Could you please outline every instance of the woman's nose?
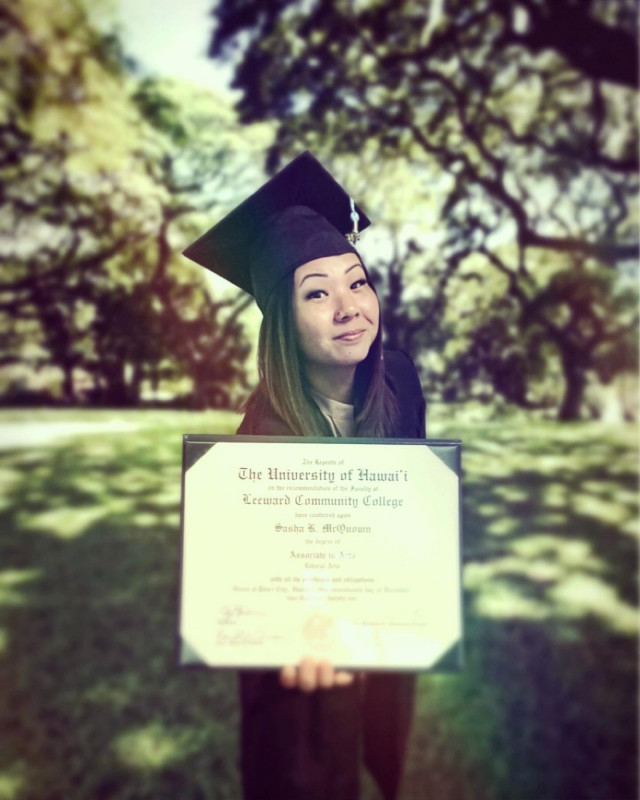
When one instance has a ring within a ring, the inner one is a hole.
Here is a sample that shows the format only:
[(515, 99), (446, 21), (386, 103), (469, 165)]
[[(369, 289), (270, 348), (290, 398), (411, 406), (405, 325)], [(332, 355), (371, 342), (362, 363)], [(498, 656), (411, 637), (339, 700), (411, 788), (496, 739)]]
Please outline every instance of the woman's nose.
[(344, 302), (339, 302), (336, 307), (334, 318), (337, 321), (344, 321), (359, 316), (359, 312), (353, 301), (346, 301)]

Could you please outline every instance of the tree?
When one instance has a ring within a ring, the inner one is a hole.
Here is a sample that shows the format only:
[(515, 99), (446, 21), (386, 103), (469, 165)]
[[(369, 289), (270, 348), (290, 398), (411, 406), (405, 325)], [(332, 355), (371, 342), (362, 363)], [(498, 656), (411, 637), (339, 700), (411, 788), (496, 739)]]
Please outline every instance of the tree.
[(61, 370), (61, 398), (66, 402), (78, 401), (77, 376), (86, 375), (93, 385), (84, 391), (93, 401), (119, 405), (138, 403), (145, 385), (181, 393), (191, 405), (228, 404), (245, 380), (244, 362), (248, 349), (238, 315), (244, 301), (235, 294), (214, 300), (200, 270), (177, 255), (193, 232), (194, 213), (224, 209), (223, 185), (238, 171), (240, 162), (252, 159), (246, 149), (228, 160), (235, 123), (232, 113), (217, 98), (183, 90), (184, 106), (177, 103), (178, 90), (129, 76), (116, 38), (96, 32), (81, 2), (66, 0), (46, 12), (41, 3), (27, 2), (13, 12), (7, 9), (2, 20), (8, 78), (2, 87), (0, 183), (0, 250), (5, 268), (0, 284), (0, 313), (8, 331), (1, 340), (0, 364), (7, 368), (20, 363), (36, 370), (49, 365)]
[(263, 175), (258, 166), (264, 151), (265, 129), (249, 130), (239, 137), (234, 115), (224, 102), (207, 92), (163, 81), (149, 79), (141, 82), (133, 98), (151, 127), (164, 134), (167, 141), (159, 157), (153, 152), (140, 152), (146, 172), (166, 193), (150, 257), (153, 267), (148, 284), (159, 305), (162, 328), (171, 347), (179, 373), (189, 376), (192, 386), (191, 404), (203, 408), (214, 399), (216, 405), (229, 406), (231, 395), (227, 387), (239, 384), (239, 388), (246, 388), (244, 364), (249, 350), (239, 316), (252, 301), (248, 296), (235, 290), (217, 293), (215, 300), (206, 292), (197, 300), (189, 289), (198, 274), (202, 285), (202, 270), (198, 267), (189, 268), (188, 280), (179, 280), (175, 287), (174, 238), (185, 244), (210, 223), (212, 214), (230, 210), (240, 199), (247, 182), (258, 183)]
[[(634, 4), (628, 0), (611, 5), (592, 0), (526, 0), (514, 4), (501, 0), (438, 0), (427, 4), (409, 0), (381, 3), (319, 2), (313, 6), (292, 0), (271, 3), (220, 0), (214, 12), (218, 22), (210, 54), (236, 59), (235, 86), (243, 91), (238, 108), (245, 122), (276, 118), (280, 127), (268, 164), (274, 168), (283, 153), (317, 142), (336, 156), (358, 152), (359, 160), (404, 159), (422, 173), (424, 196), (439, 195), (440, 223), (447, 235), (438, 247), (443, 290), (471, 255), (482, 254), (486, 272), (498, 271), (506, 275), (505, 289), (528, 327), (533, 313), (547, 344), (560, 353), (563, 340), (544, 319), (545, 303), (534, 303), (532, 293), (541, 288), (532, 271), (548, 255), (561, 265), (566, 257), (593, 270), (603, 265), (615, 273), (637, 256), (637, 121), (636, 116), (637, 54)], [(560, 359), (569, 393), (572, 357)], [(578, 413), (576, 403), (562, 404), (562, 416)]]
[(97, 38), (80, 4), (69, 2), (59, 4), (55, 11), (29, 2), (13, 11), (6, 7), (2, 19), (6, 74), (2, 89), (3, 100), (0, 133), (3, 156), (0, 166), (2, 189), (0, 197), (4, 274), (0, 287), (0, 307), (11, 334), (11, 347), (2, 352), (2, 364), (28, 363), (36, 369), (52, 363), (62, 371), (62, 395), (67, 401), (74, 397), (73, 374), (90, 351), (89, 335), (95, 291), (107, 280), (106, 263), (141, 237), (139, 233), (121, 223), (125, 215), (131, 212), (137, 200), (117, 175), (127, 152), (124, 126), (136, 121), (117, 92), (118, 57), (110, 42)]
[(603, 382), (607, 382), (616, 374), (625, 370), (633, 370), (637, 364), (637, 331), (638, 317), (636, 292), (616, 288), (610, 272), (604, 269), (587, 269), (580, 267), (557, 272), (524, 308), (522, 324), (536, 332), (542, 330), (555, 345), (560, 358), (565, 379), (565, 387), (558, 415), (561, 420), (577, 419), (579, 415), (590, 371), (594, 371)]
[(446, 367), (431, 378), (439, 382), (446, 397), (459, 400), (473, 396), (480, 386), (480, 400), (496, 394), (524, 408), (557, 407), (559, 419), (575, 419), (580, 411), (588, 383), (595, 377), (607, 384), (617, 373), (633, 370), (637, 362), (637, 296), (633, 286), (624, 286), (607, 267), (585, 263), (576, 265), (565, 259), (565, 264), (539, 263), (534, 273), (537, 282), (515, 296), (509, 292), (505, 275), (479, 281), (477, 269), (481, 259), (475, 258), (475, 268), (467, 266), (458, 275), (474, 282), (463, 296), (452, 301), (444, 321), (446, 345), (449, 349)]

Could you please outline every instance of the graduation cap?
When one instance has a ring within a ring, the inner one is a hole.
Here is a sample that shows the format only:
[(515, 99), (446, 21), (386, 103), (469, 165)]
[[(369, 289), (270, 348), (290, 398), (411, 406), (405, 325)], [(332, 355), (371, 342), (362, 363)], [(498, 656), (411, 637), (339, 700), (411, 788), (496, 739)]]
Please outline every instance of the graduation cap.
[(350, 240), (357, 238), (357, 232), (366, 228), (371, 222), (324, 167), (308, 152), (304, 152), (285, 167), (257, 191), (202, 236), (184, 250), (184, 255), (253, 295), (263, 312), (271, 292), (280, 281), (302, 264), (318, 258), (357, 252)]

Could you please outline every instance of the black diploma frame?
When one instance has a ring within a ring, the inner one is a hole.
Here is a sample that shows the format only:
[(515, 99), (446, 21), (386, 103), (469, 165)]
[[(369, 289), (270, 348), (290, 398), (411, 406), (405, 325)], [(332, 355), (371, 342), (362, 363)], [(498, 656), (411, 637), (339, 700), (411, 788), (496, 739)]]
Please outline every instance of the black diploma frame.
[(460, 474), (461, 442), (453, 440), (339, 439), (184, 434), (183, 440), (180, 587), (176, 660), (180, 665), (219, 668), (275, 668), (299, 662), (303, 656), (328, 659), (337, 667), (362, 670), (454, 670), (462, 667), (461, 508)]

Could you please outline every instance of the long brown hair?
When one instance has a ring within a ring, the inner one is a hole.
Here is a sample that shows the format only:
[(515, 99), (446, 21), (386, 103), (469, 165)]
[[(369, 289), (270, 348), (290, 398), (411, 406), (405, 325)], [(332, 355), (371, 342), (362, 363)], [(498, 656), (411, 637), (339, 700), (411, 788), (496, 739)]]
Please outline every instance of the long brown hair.
[[(259, 385), (245, 405), (245, 410), (250, 411), (252, 406), (261, 395), (267, 398), (276, 413), (291, 429), (295, 436), (331, 436), (329, 425), (311, 396), (292, 308), (293, 272), (275, 288), (265, 306), (259, 337), (258, 359)], [(396, 399), (385, 379), (381, 329), (380, 327), (365, 359), (357, 365), (354, 382), (354, 405), (355, 435), (359, 437), (378, 437), (391, 436), (398, 412)], [(365, 268), (366, 278), (377, 297), (374, 287)]]

